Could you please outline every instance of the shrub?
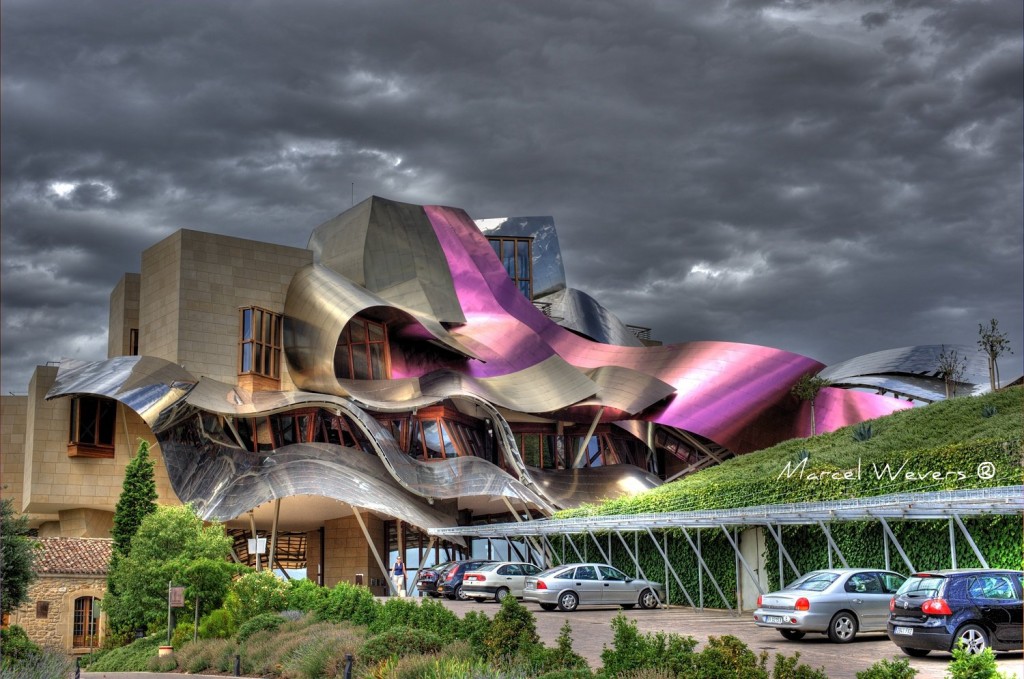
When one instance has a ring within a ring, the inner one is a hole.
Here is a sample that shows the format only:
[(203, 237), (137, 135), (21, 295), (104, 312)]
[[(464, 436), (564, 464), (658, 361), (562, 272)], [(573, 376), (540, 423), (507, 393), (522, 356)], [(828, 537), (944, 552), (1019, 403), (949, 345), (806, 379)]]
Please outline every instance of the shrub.
[(603, 666), (600, 677), (616, 677), (623, 672), (642, 669), (665, 669), (675, 674), (686, 676), (693, 676), (696, 665), (696, 656), (694, 652), (697, 642), (691, 637), (682, 637), (678, 635), (661, 633), (643, 634), (639, 632), (635, 621), (630, 620), (620, 613), (612, 620), (613, 636), (612, 648), (605, 647), (601, 655)]
[(263, 613), (245, 622), (238, 627), (237, 638), (238, 642), (243, 642), (256, 632), (264, 630), (275, 630), (285, 623), (285, 619), (276, 613)]
[(289, 581), (286, 595), (286, 608), (306, 612), (315, 611), (330, 590), (320, 586), (306, 578)]
[(458, 637), (466, 641), (476, 655), (481, 656), (486, 655), (486, 648), (484, 640), (490, 628), (491, 620), (486, 614), (478, 611), (469, 611), (464, 616), (458, 627), (457, 632)]
[(184, 671), (193, 674), (202, 673), (206, 670), (220, 670), (222, 659), (225, 655), (233, 655), (237, 648), (232, 641), (224, 639), (205, 639), (192, 644), (185, 645), (181, 650), (176, 652), (178, 666)]
[[(776, 654), (772, 675), (772, 679), (829, 679), (823, 669), (815, 669), (799, 661), (800, 654), (796, 653), (792, 656), (786, 656), (782, 654)], [(768, 652), (763, 652), (761, 656), (766, 656)]]
[(237, 625), (264, 613), (284, 610), (288, 605), (288, 597), (289, 585), (268, 571), (250, 571), (233, 582), (224, 606), (231, 614)]
[(911, 668), (907, 659), (903, 659), (892, 661), (888, 659), (883, 659), (875, 663), (865, 670), (856, 674), (856, 679), (913, 679), (918, 673), (916, 669)]
[(66, 654), (58, 650), (47, 648), (42, 648), (37, 652), (30, 653), (20, 658), (8, 657), (6, 651), (0, 659), (0, 675), (5, 679), (48, 679), (52, 677), (67, 677), (73, 673), (73, 664)]
[[(757, 657), (740, 639), (730, 635), (720, 637), (710, 636), (706, 646), (697, 656), (697, 674), (701, 676), (732, 676), (769, 679), (766, 667), (767, 653)], [(786, 679), (797, 679), (793, 676)]]
[(6, 629), (0, 630), (0, 643), (3, 649), (3, 656), (5, 660), (24, 661), (42, 653), (42, 648), (29, 639), (24, 629), (18, 625), (11, 625)]
[(171, 639), (171, 646), (176, 650), (180, 649), (183, 644), (192, 642), (194, 637), (195, 627), (192, 622), (182, 621), (177, 624), (173, 632)]
[(536, 645), (529, 656), (529, 663), (536, 672), (549, 674), (561, 672), (566, 673), (566, 677), (574, 677), (577, 670), (585, 670), (584, 676), (592, 677), (586, 659), (573, 651), (571, 634), (572, 630), (570, 623), (567, 619), (561, 628), (555, 648), (548, 648), (540, 644)]
[(139, 672), (147, 670), (149, 659), (157, 655), (159, 646), (163, 644), (166, 638), (166, 630), (134, 641), (129, 645), (107, 651), (95, 660), (89, 663), (88, 668), (90, 672)]
[(368, 638), (360, 650), (358, 657), (370, 663), (378, 662), (393, 657), (401, 657), (412, 654), (426, 654), (438, 652), (444, 647), (444, 643), (438, 635), (428, 630), (399, 626)]
[(164, 656), (151, 657), (147, 664), (147, 671), (159, 673), (168, 673), (177, 669), (178, 663), (174, 653)]
[(349, 621), (356, 624), (371, 625), (374, 620), (381, 605), (376, 600), (371, 591), (366, 587), (340, 582), (321, 600), (317, 613), (320, 619), (333, 622)]
[(199, 630), (199, 637), (203, 639), (210, 639), (217, 638), (226, 639), (232, 637), (235, 633), (236, 629), (236, 625), (233, 617), (228, 610), (223, 608), (212, 611), (201, 619)]
[(427, 626), (418, 624), (420, 606), (413, 599), (394, 597), (390, 597), (380, 607), (373, 621), (369, 626), (369, 634), (378, 634), (394, 626), (423, 627)]
[(535, 621), (533, 614), (517, 601), (514, 596), (503, 599), (500, 610), (495, 616), (483, 638), (483, 642), (488, 658), (495, 659), (505, 657), (513, 657), (531, 652), (539, 642)]
[(865, 442), (871, 439), (873, 433), (871, 424), (868, 422), (861, 422), (855, 427), (854, 427), (852, 435), (854, 440), (858, 442)]
[[(538, 675), (537, 679), (593, 679), (594, 676), (590, 670), (586, 668), (571, 668), (554, 670)], [(662, 673), (660, 674), (644, 674), (636, 675), (638, 679), (642, 678), (645, 679), (675, 679), (675, 674)], [(646, 670), (650, 673), (654, 670)]]
[(952, 652), (953, 659), (947, 668), (947, 679), (1005, 679), (1007, 676), (998, 671), (993, 651), (987, 647), (980, 653), (972, 655), (968, 652), (963, 644), (959, 642)]

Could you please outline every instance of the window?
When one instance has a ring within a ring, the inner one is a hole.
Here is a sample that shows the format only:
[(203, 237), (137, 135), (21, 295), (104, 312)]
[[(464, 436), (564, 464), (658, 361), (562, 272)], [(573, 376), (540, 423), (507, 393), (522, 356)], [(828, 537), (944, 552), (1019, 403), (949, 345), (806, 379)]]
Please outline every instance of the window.
[(275, 379), (280, 379), (280, 367), (282, 340), (282, 315), (257, 307), (240, 308), (240, 330), (238, 371), (240, 375), (257, 375)]
[(68, 454), (73, 457), (93, 457), (110, 458), (114, 457), (114, 438), (116, 415), (116, 403), (112, 399), (89, 396), (72, 398), (70, 416)]
[(496, 254), (506, 270), (510, 278), (517, 286), (527, 299), (532, 299), (532, 238), (490, 237), (489, 240)]
[(49, 608), (49, 602), (45, 601), (36, 601), (35, 617), (38, 619), (44, 619), (48, 618)]
[(139, 355), (139, 331), (136, 327), (129, 330), (129, 348), (128, 355), (133, 356)]
[(388, 379), (390, 375), (386, 325), (357, 317), (349, 322), (341, 333), (335, 353), (335, 372), (337, 377), (345, 379)]
[(99, 604), (100, 600), (94, 597), (89, 596), (77, 598), (74, 603), (73, 640), (73, 648), (94, 648), (99, 646), (99, 620), (101, 612)]

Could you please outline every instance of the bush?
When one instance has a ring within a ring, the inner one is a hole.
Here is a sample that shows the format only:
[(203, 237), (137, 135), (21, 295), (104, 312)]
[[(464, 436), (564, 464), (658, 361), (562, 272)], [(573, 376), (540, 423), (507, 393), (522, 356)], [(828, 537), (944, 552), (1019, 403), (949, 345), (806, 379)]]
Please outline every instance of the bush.
[(599, 676), (606, 677), (616, 677), (628, 671), (646, 669), (664, 669), (678, 675), (693, 676), (696, 665), (696, 655), (694, 651), (697, 643), (694, 638), (665, 633), (643, 634), (638, 631), (636, 622), (630, 620), (620, 613), (612, 620), (613, 638), (612, 648), (605, 647), (601, 655), (603, 666)]
[(229, 595), (225, 599), (225, 607), (231, 614), (236, 624), (240, 624), (261, 614), (283, 610), (288, 606), (288, 597), (289, 585), (269, 571), (250, 571), (232, 583)]
[[(775, 663), (773, 668), (772, 679), (829, 679), (823, 669), (815, 669), (799, 661), (800, 654), (795, 652), (794, 656), (786, 656), (782, 654), (776, 654), (775, 659)], [(763, 652), (761, 656), (766, 656), (767, 652)]]
[(195, 627), (192, 622), (184, 621), (177, 624), (173, 632), (171, 640), (171, 646), (176, 650), (180, 649), (183, 644), (192, 642), (195, 635)]
[(158, 673), (167, 673), (172, 672), (177, 669), (178, 663), (174, 653), (164, 656), (157, 656), (150, 659), (147, 664), (147, 671)]
[(275, 630), (285, 623), (285, 618), (275, 613), (264, 613), (253, 618), (245, 622), (238, 627), (237, 638), (238, 642), (243, 642), (256, 632), (264, 630)]
[(875, 663), (865, 670), (856, 674), (856, 679), (913, 679), (918, 673), (916, 669), (911, 668), (907, 659), (903, 659), (892, 661), (888, 659), (883, 659)]
[(517, 601), (514, 596), (503, 599), (500, 610), (495, 616), (483, 638), (483, 642), (488, 658), (493, 659), (514, 657), (531, 653), (539, 643), (539, 639), (533, 614)]
[(379, 662), (388, 658), (404, 656), (414, 654), (427, 654), (439, 652), (445, 645), (441, 638), (436, 634), (429, 630), (399, 626), (368, 638), (360, 650), (358, 657), (368, 663)]
[(7, 657), (5, 646), (3, 656), (0, 660), (0, 675), (5, 679), (49, 679), (53, 677), (69, 677), (73, 672), (73, 664), (66, 654), (58, 650), (47, 648), (42, 648), (37, 652), (30, 653), (20, 658)]
[(217, 638), (224, 639), (231, 638), (235, 634), (237, 627), (233, 617), (228, 610), (222, 608), (212, 611), (201, 619), (199, 630), (199, 637), (202, 639), (210, 639)]
[(947, 669), (947, 679), (1006, 679), (1006, 675), (999, 672), (995, 661), (995, 656), (991, 648), (986, 648), (980, 653), (972, 655), (966, 649), (962, 643), (959, 642), (952, 652), (953, 659)]
[(308, 579), (297, 579), (289, 581), (286, 596), (286, 608), (305, 612), (316, 611), (330, 590), (320, 586)]
[(464, 616), (458, 627), (457, 632), (458, 638), (465, 640), (471, 647), (475, 655), (480, 656), (486, 655), (486, 647), (484, 644), (484, 640), (490, 628), (491, 620), (486, 614), (478, 611), (469, 611)]
[(349, 621), (356, 624), (367, 625), (372, 624), (381, 606), (376, 600), (371, 591), (366, 587), (340, 582), (322, 599), (317, 609), (317, 613), (320, 619), (333, 622)]
[(205, 639), (192, 644), (187, 645), (176, 653), (178, 667), (184, 671), (192, 674), (203, 673), (207, 670), (221, 670), (224, 657), (232, 657), (236, 652), (236, 646), (232, 641), (224, 639)]
[(570, 678), (580, 674), (587, 677), (592, 677), (586, 660), (572, 649), (571, 626), (567, 619), (560, 630), (555, 648), (548, 648), (540, 644), (536, 645), (529, 656), (528, 663), (537, 673), (553, 674)]
[[(727, 635), (720, 637), (709, 636), (706, 647), (697, 655), (697, 675), (715, 677), (719, 676), (760, 678), (768, 679), (768, 673), (765, 667), (767, 662), (767, 653), (757, 657), (741, 640), (733, 636)], [(785, 679), (797, 679), (794, 675)]]
[(378, 634), (396, 626), (421, 627), (426, 626), (418, 624), (420, 606), (415, 600), (407, 598), (390, 597), (379, 608), (374, 620), (369, 626), (369, 634)]
[(18, 625), (11, 625), (6, 629), (0, 630), (0, 644), (3, 650), (3, 656), (5, 660), (24, 661), (42, 653), (42, 648), (29, 639), (24, 629)]
[(149, 659), (157, 655), (159, 646), (166, 641), (166, 630), (137, 640), (126, 646), (103, 652), (99, 657), (89, 663), (88, 672), (136, 672), (147, 671)]

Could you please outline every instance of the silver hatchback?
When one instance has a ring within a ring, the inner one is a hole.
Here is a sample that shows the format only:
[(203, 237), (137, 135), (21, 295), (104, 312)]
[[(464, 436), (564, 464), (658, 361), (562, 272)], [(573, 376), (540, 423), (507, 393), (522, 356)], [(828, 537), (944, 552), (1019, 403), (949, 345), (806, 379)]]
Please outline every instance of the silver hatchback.
[(536, 602), (545, 610), (553, 610), (557, 607), (564, 611), (572, 611), (581, 605), (619, 605), (627, 609), (639, 604), (640, 608), (655, 608), (664, 598), (664, 586), (660, 583), (631, 577), (611, 566), (604, 564), (591, 563), (587, 564), (565, 564), (545, 571), (533, 577), (526, 577), (523, 600)]
[(898, 573), (875, 569), (828, 569), (809, 572), (781, 590), (758, 597), (758, 607), (754, 614), (754, 620), (758, 626), (776, 628), (785, 639), (798, 640), (810, 632), (827, 634), (831, 642), (842, 643), (852, 641), (858, 632), (885, 632), (889, 613), (889, 602), (906, 578)]

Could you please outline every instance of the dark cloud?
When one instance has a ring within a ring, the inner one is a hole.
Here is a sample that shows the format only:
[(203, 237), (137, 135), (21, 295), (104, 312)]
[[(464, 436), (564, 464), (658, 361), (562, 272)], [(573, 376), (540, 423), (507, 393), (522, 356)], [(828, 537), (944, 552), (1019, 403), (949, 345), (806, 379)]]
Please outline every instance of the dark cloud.
[(685, 7), (653, 0), (639, 5), (594, 1), (435, 4), (391, 2), (173, 2), (11, 0), (0, 5), (3, 390), (23, 392), (32, 365), (69, 355), (102, 358), (109, 291), (125, 271), (138, 271), (141, 250), (182, 227), (304, 246), (313, 227), (371, 193), (399, 200), (461, 206), (476, 217), (550, 213), (557, 221), (570, 285), (584, 289), (632, 324), (650, 326), (662, 340), (723, 339), (776, 346), (833, 362), (878, 349), (921, 343), (975, 343), (977, 323), (996, 316), (1010, 333), (1019, 372), (1022, 344), (1022, 5), (1010, 2), (704, 2)]

